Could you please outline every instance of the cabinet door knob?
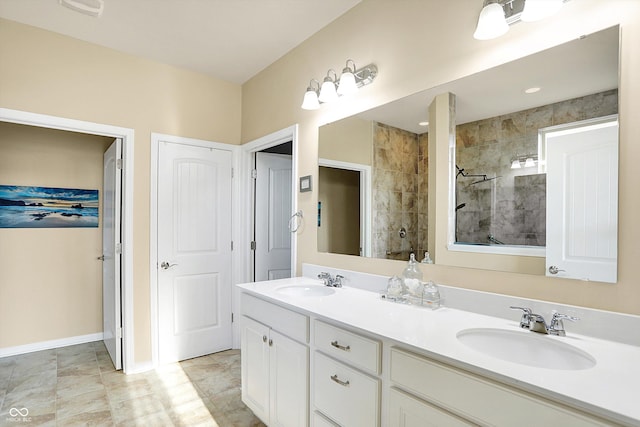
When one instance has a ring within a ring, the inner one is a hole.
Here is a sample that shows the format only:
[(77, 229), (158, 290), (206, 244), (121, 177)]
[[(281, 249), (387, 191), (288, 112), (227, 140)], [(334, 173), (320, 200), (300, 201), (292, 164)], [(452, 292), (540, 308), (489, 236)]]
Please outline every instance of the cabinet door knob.
[(263, 342), (267, 342), (267, 336), (265, 335), (264, 334), (262, 338)]
[(349, 345), (345, 346), (339, 344), (337, 340), (331, 342), (331, 346), (344, 351), (350, 351), (350, 347)]
[(351, 383), (347, 380), (348, 381), (343, 381), (338, 378), (337, 374), (335, 375), (333, 375), (329, 378), (333, 381), (342, 386), (348, 387), (350, 384)]
[(273, 345), (273, 340), (271, 339), (270, 338), (268, 343), (270, 347), (271, 346)]

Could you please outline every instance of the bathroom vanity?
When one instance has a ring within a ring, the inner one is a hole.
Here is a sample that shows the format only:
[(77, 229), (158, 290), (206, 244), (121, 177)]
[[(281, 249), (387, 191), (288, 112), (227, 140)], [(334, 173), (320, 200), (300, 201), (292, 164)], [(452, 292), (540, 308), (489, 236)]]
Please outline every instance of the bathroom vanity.
[[(489, 425), (640, 426), (640, 365), (640, 347), (636, 344), (613, 341), (572, 333), (573, 323), (566, 325), (567, 335), (563, 337), (538, 334), (519, 328), (520, 312), (512, 312), (512, 319), (453, 308), (454, 292), (445, 297), (445, 307), (435, 310), (384, 301), (379, 293), (350, 286), (329, 289), (318, 279), (300, 277), (287, 279), (238, 285), (240, 289), (242, 350), (242, 400), (253, 412), (269, 426), (428, 426)], [(639, 321), (636, 316), (622, 316), (627, 324)]]

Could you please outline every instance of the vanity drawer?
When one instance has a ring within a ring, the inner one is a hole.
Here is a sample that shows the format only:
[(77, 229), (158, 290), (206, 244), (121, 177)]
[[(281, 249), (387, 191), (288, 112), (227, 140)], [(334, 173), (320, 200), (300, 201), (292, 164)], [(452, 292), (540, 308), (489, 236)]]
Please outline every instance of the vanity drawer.
[(268, 325), (273, 329), (293, 339), (303, 343), (309, 343), (309, 318), (306, 316), (244, 293), (241, 293), (241, 314)]
[(316, 410), (313, 415), (313, 427), (340, 427), (339, 425), (334, 423), (318, 412)]
[(609, 425), (594, 418), (585, 416), (566, 407), (482, 378), (398, 348), (391, 348), (390, 377), (395, 385), (468, 420), (482, 425), (509, 426), (521, 424), (526, 415), (526, 425), (591, 426), (602, 426)]
[(314, 323), (314, 345), (325, 353), (345, 361), (356, 367), (376, 374), (380, 374), (381, 356), (381, 342), (373, 340), (332, 325), (316, 320)]
[(379, 426), (380, 410), (379, 404), (380, 400), (380, 380), (355, 370), (342, 363), (330, 358), (319, 352), (315, 352), (313, 373), (314, 377), (314, 407), (342, 426)]

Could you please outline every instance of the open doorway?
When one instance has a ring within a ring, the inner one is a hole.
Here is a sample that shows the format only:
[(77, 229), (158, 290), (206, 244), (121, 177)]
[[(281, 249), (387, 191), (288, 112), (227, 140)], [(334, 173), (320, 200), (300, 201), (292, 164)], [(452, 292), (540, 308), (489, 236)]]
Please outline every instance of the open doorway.
[[(123, 199), (122, 208), (118, 215), (121, 219), (121, 223), (119, 247), (121, 263), (118, 269), (113, 275), (121, 278), (122, 294), (115, 302), (122, 309), (122, 316), (125, 333), (120, 332), (121, 336), (126, 336), (128, 341), (122, 340), (122, 366), (127, 374), (136, 370), (133, 364), (133, 346), (126, 343), (133, 343), (133, 307), (128, 303), (132, 302), (132, 261), (133, 243), (131, 226), (133, 214), (132, 198), (133, 150), (133, 130), (106, 125), (6, 109), (0, 109), (0, 121), (18, 125), (25, 125), (33, 129), (44, 131), (51, 129), (58, 131), (67, 131), (70, 135), (85, 134), (89, 136), (88, 140), (93, 141), (96, 137), (108, 137), (103, 141), (112, 141), (119, 138), (122, 140), (123, 156), (119, 163), (122, 171), (122, 189)], [(58, 307), (57, 316), (48, 317), (48, 322), (52, 322), (56, 318), (69, 324), (64, 331), (55, 333), (55, 339), (42, 336), (34, 337), (29, 344), (13, 346), (8, 350), (17, 354), (104, 339), (104, 332), (92, 334), (82, 334), (79, 329), (73, 327), (76, 323), (69, 321), (69, 312), (86, 310), (86, 304), (79, 303), (70, 310)], [(71, 250), (67, 239), (58, 239), (61, 246), (58, 250), (51, 246), (50, 250), (59, 252)], [(100, 235), (95, 254), (91, 254), (94, 263), (99, 263), (96, 259), (102, 256), (102, 244)], [(56, 291), (50, 287), (44, 287), (41, 292), (33, 294), (32, 298), (47, 298), (46, 293)], [(47, 271), (51, 274), (55, 274), (58, 266), (52, 265)], [(97, 172), (102, 182), (102, 167), (96, 165)], [(102, 154), (99, 149), (97, 161), (102, 162)], [(39, 261), (48, 262), (52, 257), (45, 257)], [(73, 233), (83, 233), (83, 229), (74, 229)], [(51, 164), (55, 167), (56, 163), (52, 159)], [(101, 271), (100, 262), (97, 270)], [(103, 299), (96, 295), (96, 300)], [(82, 165), (81, 160), (76, 165)], [(102, 329), (97, 324), (96, 329)]]
[(293, 211), (293, 206), (291, 186), (292, 178), (292, 141), (288, 141), (253, 153), (254, 161), (253, 211), (253, 238), (252, 242), (253, 256), (253, 281), (260, 281), (287, 278), (292, 276), (291, 255), (291, 231), (289, 227), (289, 220)]

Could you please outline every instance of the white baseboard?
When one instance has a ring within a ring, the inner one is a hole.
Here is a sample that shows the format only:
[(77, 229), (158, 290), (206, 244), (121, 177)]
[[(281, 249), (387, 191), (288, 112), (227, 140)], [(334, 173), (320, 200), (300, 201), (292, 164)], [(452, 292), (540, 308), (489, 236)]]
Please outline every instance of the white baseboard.
[(96, 333), (85, 335), (65, 338), (54, 340), (46, 341), (23, 345), (11, 347), (0, 348), (0, 358), (28, 353), (55, 348), (103, 340), (103, 333)]
[(124, 372), (128, 375), (132, 374), (136, 374), (150, 371), (156, 368), (156, 367), (152, 361), (150, 361), (146, 362), (136, 363), (133, 367), (129, 368), (127, 368)]

